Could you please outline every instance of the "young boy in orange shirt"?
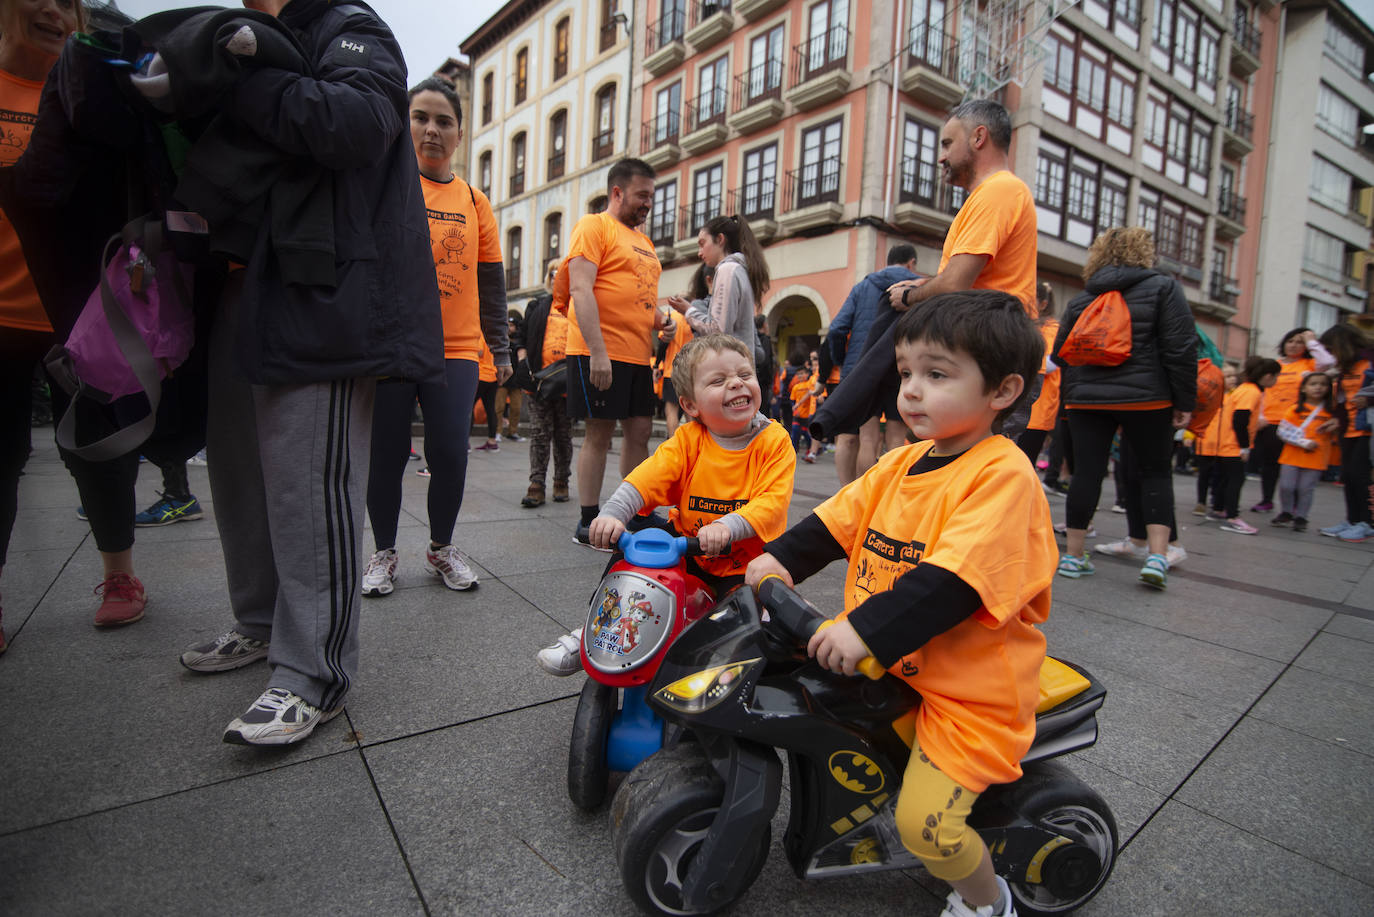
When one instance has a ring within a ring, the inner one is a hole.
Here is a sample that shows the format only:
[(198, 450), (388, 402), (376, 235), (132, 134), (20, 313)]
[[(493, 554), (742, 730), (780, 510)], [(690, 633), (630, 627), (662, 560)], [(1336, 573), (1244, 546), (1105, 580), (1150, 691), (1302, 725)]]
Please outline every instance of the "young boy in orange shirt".
[(1057, 555), (1049, 508), (1037, 475), (1014, 442), (995, 433), (1023, 400), (1043, 361), (1044, 341), (1018, 300), (997, 290), (940, 294), (912, 307), (895, 325), (896, 364), (900, 375), (899, 414), (920, 442), (886, 453), (875, 466), (778, 539), (747, 570), (746, 581), (755, 586), (770, 574), (794, 583), (845, 555), (849, 560), (842, 620), (813, 636), (807, 649), (824, 668), (849, 675), (870, 654), (922, 694), (915, 740), (895, 811), (902, 841), (935, 875), (953, 885), (944, 917), (1015, 915), (1012, 899), (979, 835), (965, 823), (976, 799), (988, 786), (1020, 778), (1020, 760), (1032, 743), (1045, 638), (1035, 625), (1047, 620)]
[[(676, 355), (671, 376), (683, 412), (691, 418), (631, 472), (589, 525), (589, 543), (602, 550), (612, 549), (636, 515), (661, 505), (671, 506), (670, 521), (676, 531), (699, 539), (704, 556), (689, 559), (689, 567), (719, 594), (742, 581), (747, 564), (763, 551), (764, 542), (785, 532), (797, 458), (784, 428), (760, 414), (762, 398), (751, 351), (733, 335), (712, 334), (694, 338)], [(540, 651), (535, 658), (543, 669), (558, 676), (580, 672), (580, 628)]]

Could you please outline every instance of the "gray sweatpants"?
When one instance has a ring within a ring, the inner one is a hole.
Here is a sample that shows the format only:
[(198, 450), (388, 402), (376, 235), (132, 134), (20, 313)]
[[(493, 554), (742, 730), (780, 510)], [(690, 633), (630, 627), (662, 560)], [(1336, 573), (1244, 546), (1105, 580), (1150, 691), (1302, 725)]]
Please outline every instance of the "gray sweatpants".
[(240, 289), (235, 276), (226, 289), (211, 341), (207, 446), (208, 472), (227, 573), (229, 600), (239, 633), (269, 643), (270, 687), (285, 688), (326, 711), (340, 705), (357, 670), (360, 562), (375, 385), (373, 378), (290, 385), (250, 385), (238, 374), (233, 361), (233, 317)]
[(1278, 483), (1278, 491), (1281, 511), (1291, 513), (1295, 518), (1308, 519), (1313, 501), (1315, 488), (1321, 477), (1321, 470), (1304, 468), (1288, 465), (1281, 465)]

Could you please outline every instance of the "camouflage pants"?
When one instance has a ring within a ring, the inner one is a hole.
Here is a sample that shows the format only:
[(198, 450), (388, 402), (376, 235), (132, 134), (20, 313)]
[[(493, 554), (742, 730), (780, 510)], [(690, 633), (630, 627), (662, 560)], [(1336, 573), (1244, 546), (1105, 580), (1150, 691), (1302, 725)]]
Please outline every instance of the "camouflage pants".
[(532, 393), (526, 393), (525, 406), (531, 430), (529, 450), (531, 483), (544, 484), (552, 446), (554, 469), (553, 477), (555, 483), (567, 484), (570, 476), (572, 452), (571, 431), (572, 422), (567, 414), (563, 395), (552, 401), (547, 401)]

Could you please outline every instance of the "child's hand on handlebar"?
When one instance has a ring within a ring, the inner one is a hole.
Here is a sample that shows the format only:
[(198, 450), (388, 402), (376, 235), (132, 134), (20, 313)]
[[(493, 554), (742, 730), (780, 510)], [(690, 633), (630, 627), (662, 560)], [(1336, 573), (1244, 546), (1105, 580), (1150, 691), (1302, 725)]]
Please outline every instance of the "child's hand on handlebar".
[(703, 555), (720, 555), (728, 552), (732, 540), (729, 528), (724, 523), (714, 522), (701, 527), (696, 534)]
[(770, 575), (777, 575), (790, 587), (794, 586), (791, 575), (783, 565), (772, 555), (766, 552), (761, 554), (748, 564), (745, 575), (747, 584), (751, 590), (757, 591), (763, 580)]
[(840, 620), (815, 632), (808, 643), (807, 652), (823, 667), (837, 673), (851, 676), (856, 674), (858, 664), (872, 653), (848, 621)]
[(615, 547), (626, 528), (624, 524), (611, 516), (599, 515), (592, 522), (589, 527), (589, 540), (593, 546), (604, 549)]

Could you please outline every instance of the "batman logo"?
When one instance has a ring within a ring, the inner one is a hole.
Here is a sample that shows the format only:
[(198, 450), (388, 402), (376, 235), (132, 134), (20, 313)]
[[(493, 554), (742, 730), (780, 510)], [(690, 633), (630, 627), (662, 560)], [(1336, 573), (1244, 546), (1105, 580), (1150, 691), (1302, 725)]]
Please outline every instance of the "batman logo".
[(828, 764), (831, 775), (839, 784), (852, 792), (868, 795), (874, 794), (882, 790), (885, 784), (883, 773), (876, 763), (863, 754), (852, 751), (837, 751), (830, 756)]

